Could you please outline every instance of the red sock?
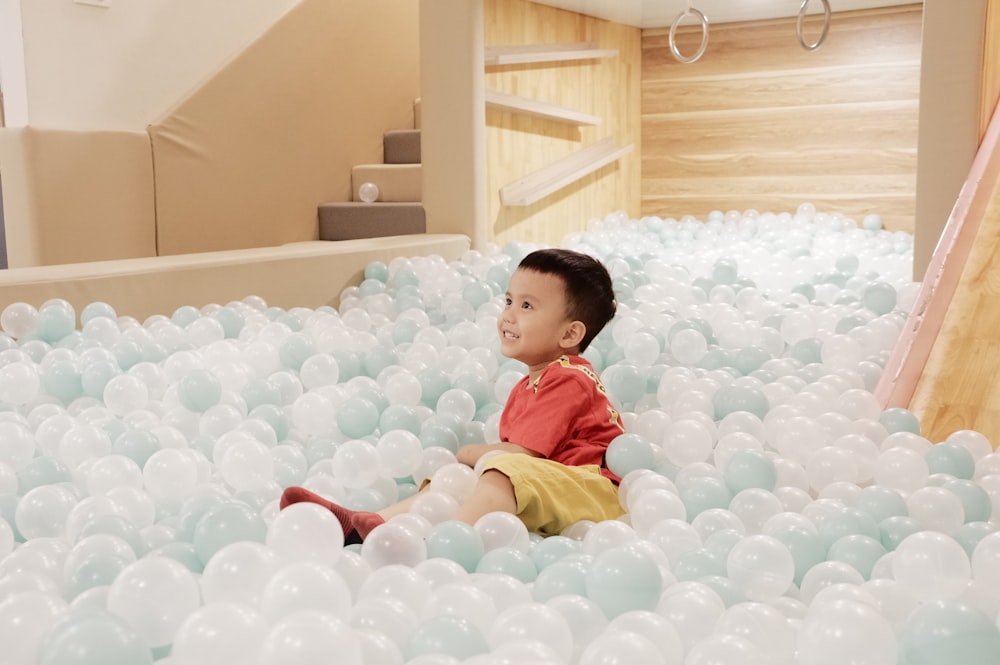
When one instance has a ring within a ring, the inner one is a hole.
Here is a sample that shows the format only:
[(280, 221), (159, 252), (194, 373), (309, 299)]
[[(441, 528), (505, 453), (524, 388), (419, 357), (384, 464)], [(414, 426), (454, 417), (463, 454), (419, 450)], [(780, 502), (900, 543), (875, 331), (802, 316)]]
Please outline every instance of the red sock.
[(386, 522), (378, 513), (371, 512), (357, 511), (352, 514), (351, 525), (362, 541), (367, 537), (370, 532), (378, 526)]
[(290, 505), (302, 502), (314, 503), (324, 507), (333, 513), (340, 523), (343, 529), (346, 544), (354, 528), (352, 523), (355, 512), (332, 502), (315, 493), (300, 487), (288, 487), (283, 491), (279, 504), (280, 509), (284, 509)]

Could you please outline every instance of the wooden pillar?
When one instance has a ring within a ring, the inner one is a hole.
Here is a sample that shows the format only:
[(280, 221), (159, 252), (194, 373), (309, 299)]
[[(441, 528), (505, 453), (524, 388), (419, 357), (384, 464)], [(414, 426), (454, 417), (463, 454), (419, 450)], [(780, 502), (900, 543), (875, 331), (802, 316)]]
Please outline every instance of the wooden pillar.
[(979, 144), (984, 31), (987, 0), (924, 0), (923, 18), (914, 248), (914, 279), (922, 280), (935, 248), (968, 174)]
[(980, 139), (984, 135), (1000, 97), (1000, 0), (988, 0), (986, 10), (984, 44), (982, 68), (982, 90), (980, 108)]
[(484, 0), (420, 0), (421, 69), (421, 148), (423, 168), (423, 200), (429, 233), (461, 233), (470, 236), (473, 248), (482, 248), (489, 239), (487, 215), (484, 71)]

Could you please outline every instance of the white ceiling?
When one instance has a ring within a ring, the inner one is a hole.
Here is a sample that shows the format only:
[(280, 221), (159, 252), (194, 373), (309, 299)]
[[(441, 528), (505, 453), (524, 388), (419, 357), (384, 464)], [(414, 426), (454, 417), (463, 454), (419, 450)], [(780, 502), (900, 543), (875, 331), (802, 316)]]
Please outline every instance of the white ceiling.
[[(797, 16), (803, 0), (531, 0), (539, 3), (642, 28), (669, 27), (681, 12), (685, 11), (689, 6), (704, 13), (710, 23), (744, 21)], [(829, 0), (832, 12), (911, 4), (921, 4), (923, 0)], [(807, 14), (819, 14), (822, 10), (822, 0), (808, 0)], [(686, 18), (684, 23), (694, 23), (693, 18)]]

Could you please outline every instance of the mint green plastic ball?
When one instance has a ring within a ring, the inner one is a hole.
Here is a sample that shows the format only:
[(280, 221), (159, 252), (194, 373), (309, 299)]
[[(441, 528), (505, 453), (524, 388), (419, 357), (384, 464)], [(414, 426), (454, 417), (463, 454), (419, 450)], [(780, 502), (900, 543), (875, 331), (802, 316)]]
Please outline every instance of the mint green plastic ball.
[(177, 395), (180, 402), (185, 408), (198, 413), (203, 413), (211, 407), (219, 403), (222, 393), (222, 384), (218, 377), (213, 373), (207, 370), (192, 370), (183, 376), (178, 384)]
[(421, 403), (432, 408), (436, 407), (438, 400), (443, 393), (452, 388), (452, 381), (448, 374), (442, 370), (435, 368), (426, 368), (421, 370), (416, 374), (421, 386)]
[(18, 491), (21, 497), (32, 489), (41, 486), (72, 481), (72, 471), (67, 465), (57, 458), (46, 455), (42, 455), (31, 459), (17, 471)]
[(908, 508), (905, 500), (899, 492), (891, 488), (877, 485), (872, 485), (861, 490), (854, 502), (854, 507), (869, 515), (877, 524), (890, 517), (901, 516), (908, 516)]
[(475, 569), (475, 573), (496, 573), (508, 575), (526, 584), (533, 582), (536, 578), (538, 573), (533, 561), (524, 551), (511, 547), (500, 547), (484, 553), (480, 559)]
[(95, 554), (83, 560), (71, 570), (67, 570), (64, 586), (64, 594), (66, 598), (73, 599), (81, 593), (95, 587), (110, 585), (115, 578), (130, 563), (121, 557), (112, 555), (99, 555)]
[(763, 392), (755, 388), (747, 386), (730, 384), (721, 387), (713, 394), (713, 403), (716, 420), (721, 420), (731, 413), (744, 411), (749, 412), (762, 419), (766, 416), (770, 408), (769, 401)]
[(827, 547), (819, 534), (808, 530), (794, 527), (781, 527), (770, 534), (785, 545), (792, 555), (795, 566), (794, 580), (795, 584), (800, 585), (805, 574), (816, 565), (827, 560)]
[(66, 405), (83, 395), (82, 376), (77, 364), (71, 361), (56, 361), (44, 366), (41, 370), (40, 375), (42, 387), (48, 394), (55, 397)]
[(336, 421), (341, 433), (353, 439), (360, 439), (373, 433), (378, 426), (380, 414), (377, 408), (371, 401), (358, 397), (352, 397), (339, 404), (336, 411)]
[(43, 306), (38, 312), (35, 324), (35, 333), (39, 339), (51, 343), (55, 343), (72, 333), (75, 328), (75, 312), (69, 307), (55, 304)]
[(246, 403), (248, 410), (252, 411), (257, 407), (263, 404), (280, 405), (283, 400), (280, 388), (277, 384), (267, 379), (255, 378), (246, 383), (241, 391), (241, 395)]
[(464, 618), (450, 615), (439, 615), (422, 621), (411, 633), (404, 646), (404, 655), (408, 661), (414, 661), (422, 656), (432, 657), (437, 656), (451, 657), (456, 662), (463, 661), (488, 652), (489, 646), (481, 631), (470, 621)]
[(164, 556), (176, 560), (193, 573), (200, 574), (204, 571), (204, 563), (200, 560), (193, 544), (189, 542), (174, 541), (163, 545), (151, 551), (150, 555)]
[(646, 393), (646, 380), (642, 368), (627, 362), (620, 362), (610, 365), (602, 372), (601, 379), (605, 386), (609, 395), (616, 404), (621, 405), (634, 403)]
[(419, 435), (421, 428), (421, 422), (415, 410), (410, 407), (398, 404), (391, 404), (383, 410), (379, 418), (379, 429), (383, 434), (393, 430), (405, 430)]
[(595, 557), (586, 578), (587, 597), (598, 605), (610, 620), (631, 610), (654, 610), (660, 598), (663, 582), (662, 574), (656, 561), (647, 553), (638, 548), (625, 545), (606, 550)]
[(980, 610), (955, 601), (936, 601), (917, 606), (903, 624), (900, 636), (900, 648), (901, 662), (910, 665), (996, 665), (1000, 656), (1000, 633), (995, 622)]
[(653, 445), (643, 437), (633, 433), (625, 433), (614, 438), (609, 444), (605, 454), (606, 462), (609, 469), (620, 478), (624, 478), (630, 472), (641, 469), (652, 469), (656, 462), (654, 452)]
[(127, 371), (132, 367), (144, 360), (144, 353), (143, 346), (134, 340), (128, 339), (120, 339), (112, 345), (111, 350), (119, 366), (123, 371)]
[(295, 371), (299, 371), (306, 359), (316, 354), (317, 350), (315, 345), (310, 337), (302, 333), (295, 333), (284, 338), (279, 346), (278, 351), (279, 360), (285, 368)]
[(459, 564), (469, 572), (474, 572), (477, 568), (484, 553), (484, 546), (481, 538), (476, 530), (472, 526), (465, 523), (452, 520), (448, 520), (435, 525), (427, 537), (427, 554), (429, 558), (439, 557), (449, 559)]
[(551, 599), (562, 595), (571, 594), (586, 597), (586, 581), (588, 570), (587, 562), (571, 558), (553, 562), (539, 572), (532, 586), (532, 598), (537, 602), (545, 602)]
[(240, 502), (229, 502), (210, 509), (203, 515), (196, 525), (192, 541), (199, 559), (206, 564), (215, 553), (227, 545), (240, 541), (266, 542), (267, 527), (259, 512)]
[(971, 558), (976, 547), (983, 538), (996, 532), (996, 528), (988, 522), (968, 522), (956, 530), (952, 537), (965, 549), (967, 555)]
[(151, 665), (153, 661), (152, 651), (124, 619), (105, 610), (87, 606), (71, 608), (47, 633), (39, 646), (37, 665)]
[(688, 519), (692, 520), (704, 511), (711, 509), (727, 509), (733, 496), (724, 480), (707, 476), (692, 479), (680, 492), (680, 497), (686, 508)]
[(238, 337), (245, 324), (245, 320), (242, 314), (232, 307), (224, 307), (211, 314), (211, 317), (222, 325), (226, 339), (234, 339)]
[(885, 519), (879, 522), (880, 540), (887, 551), (894, 551), (899, 544), (908, 536), (923, 531), (923, 526), (916, 520), (907, 516), (893, 516)]
[(878, 524), (866, 512), (853, 508), (848, 508), (828, 516), (819, 522), (817, 528), (827, 547), (829, 547), (840, 538), (849, 535), (865, 535), (877, 540), (882, 536)]
[(805, 364), (809, 364), (818, 363), (822, 361), (821, 351), (822, 347), (822, 342), (818, 339), (814, 337), (808, 337), (796, 341), (789, 347), (789, 356)]
[(959, 479), (967, 480), (972, 478), (975, 471), (975, 460), (970, 452), (965, 447), (945, 441), (932, 446), (926, 451), (925, 456), (930, 474), (942, 473), (951, 475)]
[(100, 360), (89, 364), (82, 369), (81, 374), (81, 384), (85, 395), (102, 400), (105, 387), (110, 380), (116, 376), (122, 374), (120, 367), (114, 362), (106, 360)]
[(531, 549), (530, 554), (537, 570), (540, 572), (550, 565), (569, 555), (582, 553), (582, 542), (563, 536), (558, 535), (545, 538), (539, 542)]
[(678, 581), (693, 581), (712, 576), (723, 576), (727, 575), (726, 558), (710, 551), (706, 548), (699, 548), (681, 553), (673, 563), (672, 572)]
[(378, 261), (370, 262), (365, 268), (364, 273), (364, 278), (377, 280), (385, 283), (389, 281), (390, 273), (388, 266), (384, 262)]
[(149, 457), (161, 448), (159, 440), (152, 432), (142, 429), (128, 429), (113, 439), (112, 449), (113, 453), (124, 455), (137, 463), (140, 468), (144, 466)]
[(981, 485), (971, 480), (961, 479), (947, 480), (942, 486), (945, 489), (959, 497), (963, 505), (966, 523), (977, 522), (986, 522), (990, 520), (992, 513), (992, 500), (986, 490)]
[(477, 409), (481, 408), (489, 403), (493, 400), (493, 392), (490, 383), (477, 374), (467, 373), (462, 373), (453, 378), (452, 384), (452, 388), (464, 390), (473, 398)]
[(892, 285), (885, 282), (875, 282), (868, 285), (864, 290), (862, 294), (862, 302), (865, 307), (877, 315), (881, 315), (889, 313), (895, 308), (897, 300), (897, 294), (895, 289)]
[(738, 450), (731, 455), (727, 461), (723, 470), (725, 484), (734, 496), (744, 489), (757, 488), (772, 491), (777, 485), (777, 470), (773, 461), (761, 451), (753, 450)]
[(196, 526), (201, 519), (210, 509), (227, 504), (228, 500), (222, 492), (207, 490), (197, 490), (186, 497), (179, 506), (176, 515), (176, 536), (179, 541), (189, 542), (193, 540)]
[(93, 517), (81, 526), (77, 538), (81, 539), (94, 535), (102, 534), (114, 536), (128, 543), (135, 553), (140, 556), (146, 552), (143, 544), (141, 535), (135, 525), (126, 518), (119, 515), (106, 514)]
[(382, 370), (390, 366), (399, 364), (399, 357), (395, 348), (378, 345), (364, 351), (361, 355), (362, 365), (365, 375), (373, 378), (377, 377)]
[(171, 316), (171, 321), (181, 327), (186, 327), (202, 316), (201, 312), (195, 307), (191, 305), (183, 305), (175, 310)]
[(879, 417), (879, 421), (887, 430), (891, 434), (898, 432), (909, 432), (915, 434), (920, 434), (920, 423), (916, 416), (911, 412), (905, 409), (897, 407), (885, 409)]
[(285, 440), (289, 432), (291, 425), (291, 420), (287, 413), (282, 409), (274, 404), (260, 404), (251, 410), (247, 417), (250, 419), (259, 419), (265, 421), (274, 429), (277, 440), (280, 442)]
[(117, 314), (114, 307), (107, 303), (98, 301), (90, 303), (84, 307), (80, 314), (80, 319), (81, 325), (84, 325), (92, 319), (102, 317), (117, 320)]
[(402, 344), (412, 343), (419, 329), (419, 325), (414, 321), (410, 319), (405, 319), (397, 321), (393, 324), (392, 333), (392, 342), (397, 345)]
[(846, 563), (856, 569), (866, 580), (870, 578), (873, 567), (886, 552), (886, 548), (876, 539), (866, 535), (852, 534), (840, 538), (831, 545), (827, 554), (827, 560)]

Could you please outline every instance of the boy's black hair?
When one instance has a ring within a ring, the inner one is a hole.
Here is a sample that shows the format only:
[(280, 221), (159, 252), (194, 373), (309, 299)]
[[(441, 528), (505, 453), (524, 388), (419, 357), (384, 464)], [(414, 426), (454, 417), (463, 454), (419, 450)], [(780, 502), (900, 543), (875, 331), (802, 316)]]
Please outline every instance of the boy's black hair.
[(616, 302), (611, 278), (605, 266), (598, 260), (588, 255), (570, 250), (552, 248), (532, 251), (519, 263), (518, 268), (559, 277), (563, 283), (568, 305), (568, 315), (571, 320), (579, 320), (585, 324), (586, 332), (580, 343), (581, 354), (616, 313)]

